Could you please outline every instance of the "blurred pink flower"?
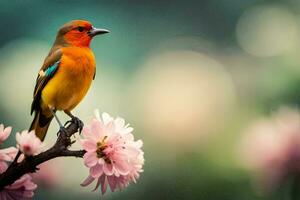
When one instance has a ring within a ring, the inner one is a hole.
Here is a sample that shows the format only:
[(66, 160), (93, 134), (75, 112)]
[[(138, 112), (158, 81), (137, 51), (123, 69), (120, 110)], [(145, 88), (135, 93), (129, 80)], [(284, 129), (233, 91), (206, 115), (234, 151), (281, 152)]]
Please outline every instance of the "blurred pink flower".
[(34, 131), (27, 132), (29, 131), (25, 130), (20, 133), (16, 133), (16, 135), (17, 147), (26, 155), (36, 155), (43, 151), (42, 150), (44, 146), (42, 142), (40, 140), (35, 134)]
[(18, 150), (16, 149), (18, 148), (12, 147), (8, 147), (10, 148), (0, 149), (0, 172), (2, 172), (6, 170), (7, 166), (7, 162), (12, 162)]
[[(30, 175), (26, 174), (21, 177), (21, 178), (17, 180), (12, 184), (8, 186), (7, 185), (4, 189), (0, 191), (0, 199), (3, 200), (29, 200), (33, 198), (34, 192), (33, 192), (37, 187), (37, 185), (36, 184), (32, 182), (32, 178)], [(0, 173), (3, 173), (6, 169), (7, 167), (6, 165), (6, 168), (2, 169), (1, 169)]]
[(12, 130), (12, 127), (6, 127), (5, 129), (3, 124), (0, 124), (0, 144), (4, 142), (9, 136)]
[(289, 174), (298, 173), (300, 172), (300, 112), (285, 108), (281, 108), (275, 115), (268, 119), (259, 120), (250, 127), (246, 133), (240, 145), (241, 159), (245, 167), (258, 173), (260, 179), (268, 190), (272, 190), (286, 178)]
[(31, 175), (33, 179), (34, 182), (43, 187), (48, 188), (58, 187), (58, 186), (62, 179), (61, 167), (58, 162), (57, 160), (50, 160), (46, 162), (39, 165), (38, 167), (39, 169), (37, 173), (32, 173)]
[(143, 171), (142, 169), (144, 162), (144, 156), (141, 148), (143, 144), (141, 140), (134, 141), (134, 137), (132, 134), (133, 128), (129, 127), (129, 124), (125, 125), (124, 119), (120, 118), (114, 119), (104, 112), (101, 119), (98, 111), (95, 112), (96, 117), (89, 125), (84, 127), (83, 132), (84, 139), (81, 140), (82, 147), (87, 151), (84, 156), (84, 164), (90, 168), (90, 174), (81, 185), (86, 186), (92, 183), (96, 178), (97, 180), (95, 190), (101, 185), (102, 195), (106, 192), (108, 185), (113, 192), (117, 188), (121, 189), (127, 186), (131, 181), (135, 182), (139, 177), (139, 173)]

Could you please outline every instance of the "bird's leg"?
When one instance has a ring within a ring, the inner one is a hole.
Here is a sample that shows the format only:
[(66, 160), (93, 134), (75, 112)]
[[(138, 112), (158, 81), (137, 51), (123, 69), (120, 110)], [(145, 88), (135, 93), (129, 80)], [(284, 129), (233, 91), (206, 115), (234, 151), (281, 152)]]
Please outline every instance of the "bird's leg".
[(58, 133), (57, 132), (57, 136), (61, 133), (65, 133), (63, 134), (67, 135), (67, 133), (66, 129), (62, 124), (58, 117), (57, 117), (55, 109), (51, 108), (50, 109), (51, 113), (52, 113), (59, 125), (60, 129)]
[(72, 122), (76, 124), (79, 128), (79, 133), (81, 133), (84, 125), (82, 121), (77, 117), (73, 115), (70, 111), (66, 110), (64, 111), (70, 118), (71, 116), (71, 120), (68, 121), (64, 124), (67, 125), (68, 123), (72, 123)]

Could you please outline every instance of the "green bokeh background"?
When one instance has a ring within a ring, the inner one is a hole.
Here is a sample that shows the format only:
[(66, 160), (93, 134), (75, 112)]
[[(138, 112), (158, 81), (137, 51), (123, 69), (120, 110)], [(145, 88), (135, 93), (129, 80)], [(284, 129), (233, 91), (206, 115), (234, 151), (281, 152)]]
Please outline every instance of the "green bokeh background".
[[(253, 187), (252, 174), (244, 170), (239, 163), (237, 147), (244, 130), (253, 119), (268, 114), (282, 105), (298, 106), (300, 102), (300, 68), (299, 49), (300, 0), (225, 0), (147, 1), (143, 0), (77, 1), (58, 0), (46, 1), (2, 0), (0, 4), (0, 122), (13, 126), (15, 132), (28, 128), (32, 118), (29, 114), (33, 88), (37, 73), (54, 40), (57, 29), (66, 22), (75, 19), (85, 19), (91, 21), (96, 27), (110, 29), (111, 33), (94, 39), (91, 46), (94, 51), (97, 62), (97, 76), (87, 97), (74, 112), (87, 123), (96, 107), (115, 116), (122, 115), (135, 129), (135, 138), (144, 140), (145, 168), (137, 184), (132, 184), (125, 190), (100, 197), (100, 191), (90, 192), (93, 188), (81, 188), (79, 184), (88, 173), (80, 159), (57, 159), (60, 164), (52, 166), (60, 173), (58, 183), (51, 187), (38, 187), (34, 199), (130, 199), (211, 200), (244, 200), (265, 199)], [(268, 15), (251, 21), (255, 15), (246, 14), (270, 8), (278, 9)], [(51, 145), (55, 139), (56, 124), (52, 123), (46, 143)], [(289, 29), (276, 28), (279, 19), (284, 19)], [(258, 37), (274, 38), (274, 42), (264, 44), (259, 42)], [(275, 22), (274, 26), (258, 26), (260, 21), (266, 24)], [(6, 145), (14, 145), (14, 136), (11, 136)], [(160, 55), (168, 60), (167, 68), (164, 61), (159, 61)], [(193, 70), (199, 74), (195, 79)], [(282, 41), (276, 47), (276, 41)], [(62, 119), (67, 120), (65, 116), (61, 114)], [(264, 36), (264, 31), (271, 34)], [(187, 56), (179, 57), (187, 52)], [(168, 91), (168, 83), (172, 89)]]

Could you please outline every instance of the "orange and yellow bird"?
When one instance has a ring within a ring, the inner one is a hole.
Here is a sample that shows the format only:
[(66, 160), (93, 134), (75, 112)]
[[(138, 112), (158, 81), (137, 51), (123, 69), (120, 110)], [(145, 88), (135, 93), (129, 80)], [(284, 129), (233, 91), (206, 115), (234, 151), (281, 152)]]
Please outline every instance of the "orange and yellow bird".
[(94, 36), (110, 32), (107, 30), (94, 28), (90, 22), (82, 20), (74, 20), (63, 25), (59, 30), (57, 34), (56, 39), (38, 74), (34, 91), (31, 109), (31, 115), (34, 111), (34, 118), (29, 130), (35, 130), (36, 135), (43, 141), (46, 135), (48, 127), (54, 116), (63, 130), (63, 126), (56, 115), (56, 111), (63, 111), (77, 124), (82, 125), (82, 123), (77, 117), (73, 116), (71, 112), (80, 102), (86, 94), (96, 73), (95, 60), (94, 54), (90, 48), (90, 43)]

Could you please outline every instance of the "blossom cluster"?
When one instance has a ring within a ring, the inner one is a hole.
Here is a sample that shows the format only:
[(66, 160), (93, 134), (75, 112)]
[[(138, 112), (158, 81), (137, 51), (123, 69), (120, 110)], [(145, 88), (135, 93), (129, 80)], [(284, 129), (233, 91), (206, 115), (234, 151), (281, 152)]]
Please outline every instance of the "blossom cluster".
[(125, 120), (119, 117), (114, 119), (106, 113), (102, 113), (102, 118), (101, 119), (98, 111), (95, 112), (95, 117), (89, 125), (84, 127), (83, 132), (83, 138), (81, 141), (82, 146), (86, 151), (84, 158), (84, 163), (89, 169), (89, 176), (83, 181), (82, 186), (87, 186), (96, 180), (96, 184), (95, 191), (101, 184), (101, 190), (102, 194), (106, 193), (108, 185), (112, 192), (116, 189), (122, 189), (127, 186), (131, 182), (135, 182), (139, 178), (139, 174), (143, 171), (144, 158), (144, 154), (141, 148), (143, 144), (141, 140), (135, 141), (132, 133), (133, 129), (127, 124), (125, 124)]
[[(127, 124), (125, 124), (125, 120), (119, 117), (114, 119), (104, 112), (101, 119), (99, 112), (96, 110), (96, 117), (92, 119), (91, 123), (83, 127), (83, 138), (79, 140), (85, 152), (83, 159), (84, 163), (89, 169), (89, 175), (81, 185), (86, 186), (90, 184), (95, 180), (97, 181), (95, 190), (101, 185), (102, 195), (106, 192), (108, 187), (113, 191), (125, 188), (129, 183), (134, 182), (139, 178), (140, 174), (143, 170), (144, 160), (144, 154), (141, 148), (143, 144), (141, 140), (135, 141), (132, 133), (133, 129)], [(16, 133), (16, 147), (12, 147), (0, 149), (0, 174), (4, 173), (9, 167), (11, 163), (25, 162), (30, 159), (34, 159), (34, 157), (44, 151), (45, 144), (36, 136), (34, 131), (24, 131)], [(0, 200), (31, 200), (38, 185), (33, 182), (39, 183), (45, 179), (53, 183), (52, 177), (48, 176), (52, 173), (48, 167), (46, 174), (41, 173), (33, 174), (26, 174), (22, 176), (10, 185), (4, 187), (0, 192)], [(4, 141), (11, 135), (12, 128), (0, 124), (0, 148)], [(43, 163), (37, 167), (46, 167), (47, 163)]]
[[(0, 200), (28, 200), (32, 198), (34, 194), (34, 190), (38, 187), (35, 183), (33, 183), (31, 175), (25, 174), (17, 180), (12, 184), (6, 187), (0, 191)], [(28, 156), (33, 155), (40, 152), (41, 143), (36, 143), (38, 139), (32, 131), (29, 135), (27, 131), (23, 131), (21, 134), (19, 133), (16, 134), (17, 146), (21, 151), (23, 153)], [(14, 147), (10, 147), (8, 148), (0, 149), (0, 174), (6, 171), (9, 165), (14, 159), (18, 152), (18, 149)], [(4, 124), (0, 124), (0, 145), (8, 138), (11, 133), (12, 128), (10, 127), (4, 128)]]

